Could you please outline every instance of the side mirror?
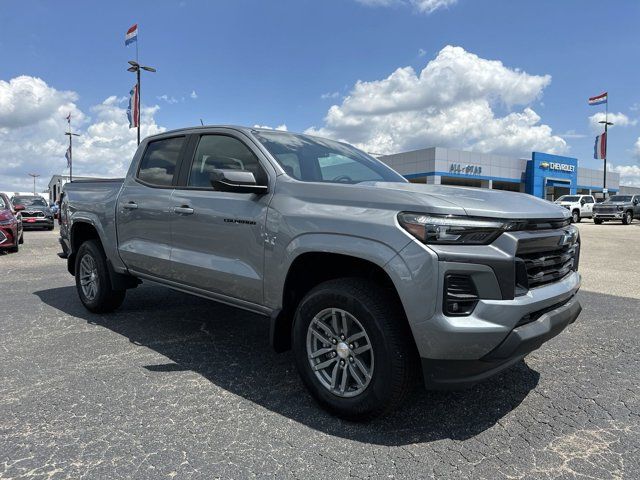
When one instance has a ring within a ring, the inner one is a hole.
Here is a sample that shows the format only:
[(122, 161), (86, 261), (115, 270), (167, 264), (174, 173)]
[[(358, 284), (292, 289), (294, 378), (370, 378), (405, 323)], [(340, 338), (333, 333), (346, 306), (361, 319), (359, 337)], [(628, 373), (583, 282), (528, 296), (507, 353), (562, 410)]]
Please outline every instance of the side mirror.
[(582, 207), (583, 206), (584, 206), (586, 202), (584, 199), (581, 199), (580, 203)]
[(210, 181), (213, 187), (218, 191), (241, 193), (246, 193), (263, 194), (268, 192), (268, 187), (265, 185), (258, 185), (252, 172), (244, 170), (226, 170), (218, 169), (212, 171), (210, 175)]
[(18, 204), (14, 205), (14, 209), (17, 213), (18, 212), (25, 210), (25, 206), (21, 204)]

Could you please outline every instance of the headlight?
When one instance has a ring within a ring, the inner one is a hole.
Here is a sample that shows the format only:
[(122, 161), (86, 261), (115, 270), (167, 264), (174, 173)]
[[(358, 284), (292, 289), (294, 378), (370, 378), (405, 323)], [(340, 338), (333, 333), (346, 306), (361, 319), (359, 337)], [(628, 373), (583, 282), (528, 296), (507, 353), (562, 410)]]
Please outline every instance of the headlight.
[(428, 214), (401, 212), (398, 216), (398, 221), (402, 227), (423, 243), (432, 244), (457, 244), (480, 245), (489, 244), (508, 228), (509, 222), (504, 221), (463, 216), (444, 216)]

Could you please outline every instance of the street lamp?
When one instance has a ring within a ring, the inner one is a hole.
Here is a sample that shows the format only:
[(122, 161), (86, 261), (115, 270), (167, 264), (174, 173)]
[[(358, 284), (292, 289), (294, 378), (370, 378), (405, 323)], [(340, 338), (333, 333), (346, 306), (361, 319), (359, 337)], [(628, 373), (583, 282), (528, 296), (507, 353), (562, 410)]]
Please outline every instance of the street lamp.
[(40, 174), (29, 173), (28, 175), (32, 177), (33, 177), (33, 194), (35, 197), (36, 193), (36, 178), (40, 176)]
[(127, 62), (131, 65), (127, 70), (127, 71), (136, 73), (137, 84), (138, 98), (137, 113), (138, 111), (137, 126), (137, 142), (139, 146), (140, 140), (140, 127), (141, 105), (141, 78), (140, 71), (143, 70), (153, 73), (156, 73), (156, 69), (152, 67), (140, 65), (137, 61), (131, 60)]
[(614, 123), (609, 121), (605, 116), (605, 120), (597, 122), (604, 125), (605, 141), (605, 147), (604, 164), (603, 187), (603, 198), (607, 197), (604, 192), (606, 189), (606, 179), (607, 169), (608, 139), (607, 130), (609, 125), (614, 125)]

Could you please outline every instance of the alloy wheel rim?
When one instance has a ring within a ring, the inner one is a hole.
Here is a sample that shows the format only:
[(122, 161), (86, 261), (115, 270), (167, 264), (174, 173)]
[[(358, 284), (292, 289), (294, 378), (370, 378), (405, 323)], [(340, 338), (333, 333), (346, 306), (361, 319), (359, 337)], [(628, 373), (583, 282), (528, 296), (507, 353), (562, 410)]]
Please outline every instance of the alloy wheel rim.
[(83, 294), (87, 300), (91, 301), (94, 300), (98, 293), (99, 281), (96, 262), (89, 254), (82, 257), (80, 264), (80, 284)]
[(373, 375), (374, 367), (374, 353), (370, 339), (365, 329), (355, 316), (342, 309), (336, 308), (327, 308), (316, 314), (308, 326), (306, 346), (309, 365), (322, 386), (336, 396), (345, 398), (359, 396), (369, 385)]

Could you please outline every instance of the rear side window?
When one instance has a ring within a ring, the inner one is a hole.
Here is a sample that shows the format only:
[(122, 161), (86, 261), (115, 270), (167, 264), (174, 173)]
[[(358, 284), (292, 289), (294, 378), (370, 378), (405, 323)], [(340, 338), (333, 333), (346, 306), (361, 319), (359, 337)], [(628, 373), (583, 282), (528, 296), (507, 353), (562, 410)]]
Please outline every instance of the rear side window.
[(185, 141), (185, 137), (176, 137), (155, 141), (148, 144), (141, 162), (138, 174), (138, 179), (149, 184), (159, 186), (171, 186), (176, 172), (176, 168), (181, 150)]
[(211, 173), (215, 170), (244, 170), (252, 172), (259, 185), (266, 185), (267, 178), (255, 154), (242, 142), (234, 137), (223, 135), (203, 135), (200, 140), (197, 147), (191, 169), (188, 185), (192, 187), (207, 188), (212, 188), (211, 181)]

